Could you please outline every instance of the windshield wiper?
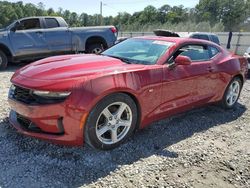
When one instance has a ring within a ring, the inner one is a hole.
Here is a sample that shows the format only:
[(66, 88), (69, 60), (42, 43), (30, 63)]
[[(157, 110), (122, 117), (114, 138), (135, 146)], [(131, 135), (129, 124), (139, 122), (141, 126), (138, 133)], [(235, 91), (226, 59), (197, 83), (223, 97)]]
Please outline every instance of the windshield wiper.
[(120, 57), (115, 57), (117, 58), (124, 62), (128, 64), (131, 64), (132, 63), (129, 59)]
[(129, 59), (122, 57), (115, 56), (111, 55), (102, 54), (102, 55), (114, 58), (118, 59), (128, 64), (132, 64), (132, 63)]

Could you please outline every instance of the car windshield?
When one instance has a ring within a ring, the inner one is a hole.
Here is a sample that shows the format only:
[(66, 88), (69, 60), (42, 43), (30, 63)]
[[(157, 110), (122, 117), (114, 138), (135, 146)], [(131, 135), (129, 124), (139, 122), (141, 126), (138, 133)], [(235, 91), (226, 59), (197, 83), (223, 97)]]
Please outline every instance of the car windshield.
[(108, 56), (120, 59), (124, 62), (132, 64), (140, 64), (149, 65), (156, 64), (157, 60), (175, 43), (164, 41), (158, 40), (138, 39), (128, 39), (118, 44), (103, 52), (102, 55)]

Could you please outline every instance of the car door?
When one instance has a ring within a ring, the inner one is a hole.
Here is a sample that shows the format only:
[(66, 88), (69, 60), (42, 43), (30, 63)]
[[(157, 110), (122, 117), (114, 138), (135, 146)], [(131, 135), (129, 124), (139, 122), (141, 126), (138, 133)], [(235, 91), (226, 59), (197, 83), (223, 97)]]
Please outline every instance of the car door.
[(216, 95), (217, 81), (217, 75), (215, 74), (216, 66), (213, 60), (211, 59), (209, 46), (204, 44), (192, 44), (184, 47), (182, 48), (186, 50), (179, 55), (184, 55), (189, 57), (192, 61), (192, 63), (190, 66), (189, 70), (188, 70), (192, 78), (194, 79), (193, 86), (195, 92), (193, 97), (192, 102), (194, 106), (197, 104), (202, 104), (210, 101)]
[(167, 112), (171, 111), (176, 112), (191, 108), (197, 105), (208, 102), (215, 94), (214, 88), (216, 87), (216, 82), (212, 72), (215, 69), (213, 61), (210, 58), (208, 48), (206, 45), (194, 44), (187, 44), (179, 49), (173, 56), (173, 61), (178, 55), (186, 56), (190, 58), (192, 62), (190, 65), (177, 65), (168, 67), (166, 66), (164, 70), (163, 86), (162, 105), (163, 111)]
[(10, 40), (16, 56), (29, 56), (44, 54), (48, 53), (48, 48), (41, 25), (39, 18), (28, 18), (30, 19), (26, 19), (22, 20), (14, 26), (16, 28), (11, 29), (10, 34)]
[(68, 28), (69, 27), (60, 27), (58, 21), (54, 18), (44, 18), (44, 23), (46, 28), (45, 31), (45, 36), (50, 52), (66, 52), (71, 51), (72, 47), (71, 40), (71, 33)]

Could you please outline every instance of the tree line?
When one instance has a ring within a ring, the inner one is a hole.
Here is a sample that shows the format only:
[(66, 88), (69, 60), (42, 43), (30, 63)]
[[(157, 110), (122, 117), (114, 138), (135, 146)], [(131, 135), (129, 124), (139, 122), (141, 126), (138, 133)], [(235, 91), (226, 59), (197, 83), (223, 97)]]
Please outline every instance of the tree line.
[(0, 28), (4, 27), (11, 23), (11, 22), (20, 18), (32, 16), (60, 16), (64, 18), (70, 26), (74, 27), (83, 26), (108, 25), (115, 25), (119, 30), (126, 31), (151, 31), (156, 28), (170, 29), (176, 31), (231, 31), (248, 30), (250, 29), (248, 21), (250, 20), (250, 0), (200, 0), (198, 4), (193, 8), (186, 8), (182, 5), (178, 6), (171, 6), (167, 4), (159, 8), (158, 9), (151, 5), (146, 7), (141, 11), (130, 14), (126, 12), (119, 12), (117, 16), (113, 16), (103, 17), (99, 14), (89, 15), (85, 13), (80, 14), (59, 8), (57, 11), (52, 8), (46, 9), (43, 3), (36, 4), (29, 3), (25, 4), (21, 1), (14, 3), (3, 1), (0, 2)]

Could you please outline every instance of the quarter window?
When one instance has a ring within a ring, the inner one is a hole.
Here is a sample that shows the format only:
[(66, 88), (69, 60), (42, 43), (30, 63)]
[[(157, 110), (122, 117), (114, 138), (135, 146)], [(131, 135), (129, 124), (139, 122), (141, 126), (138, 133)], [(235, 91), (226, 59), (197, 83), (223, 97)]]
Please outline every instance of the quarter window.
[(212, 58), (218, 54), (220, 52), (217, 48), (210, 46), (209, 48), (209, 52), (210, 58)]

